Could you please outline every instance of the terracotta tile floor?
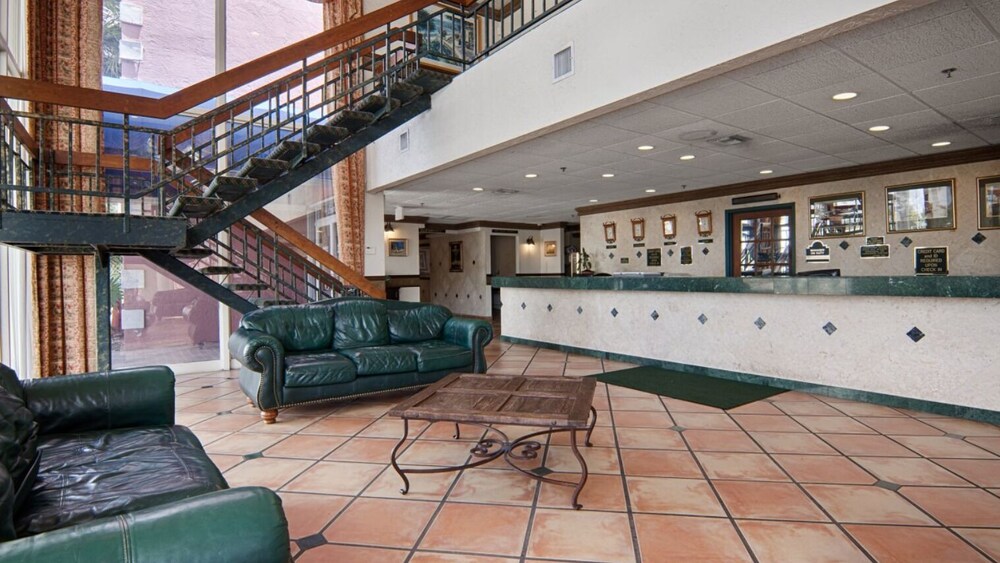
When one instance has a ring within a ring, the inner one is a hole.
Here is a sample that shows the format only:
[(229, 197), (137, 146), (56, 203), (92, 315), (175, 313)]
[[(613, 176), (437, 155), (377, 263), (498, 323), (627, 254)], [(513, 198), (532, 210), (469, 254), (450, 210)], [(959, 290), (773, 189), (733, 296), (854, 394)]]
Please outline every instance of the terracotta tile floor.
[[(178, 377), (178, 422), (192, 427), (232, 485), (263, 485), (280, 492), (289, 521), (294, 560), (351, 562), (656, 561), (997, 561), (1000, 549), (1000, 426), (792, 391), (727, 411), (599, 383), (594, 403), (600, 415), (591, 448), (583, 451), (592, 473), (581, 495), (582, 511), (569, 510), (570, 488), (534, 482), (499, 461), (461, 473), (412, 474), (410, 495), (399, 494), (400, 481), (387, 461), (402, 431), (402, 422), (384, 415), (403, 395), (282, 410), (276, 425), (262, 425), (237, 388), (236, 371)], [(488, 347), (492, 373), (571, 377), (626, 368), (627, 364), (496, 342)], [(454, 425), (416, 423), (400, 460), (424, 465), (453, 465), (465, 460), (478, 428), (462, 426), (462, 440), (453, 440)], [(545, 465), (556, 479), (575, 480), (577, 468), (565, 435), (553, 437), (545, 458), (525, 467)]]

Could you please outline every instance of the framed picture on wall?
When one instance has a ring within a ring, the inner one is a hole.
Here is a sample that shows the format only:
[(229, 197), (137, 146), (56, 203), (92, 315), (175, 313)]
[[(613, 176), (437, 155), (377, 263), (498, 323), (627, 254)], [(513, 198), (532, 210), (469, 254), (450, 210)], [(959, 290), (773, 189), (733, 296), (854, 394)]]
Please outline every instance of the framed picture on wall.
[(1000, 228), (1000, 176), (979, 178), (977, 181), (978, 185), (979, 217), (979, 229), (993, 229)]
[(407, 239), (388, 239), (388, 255), (391, 257), (404, 257), (408, 256), (408, 243)]
[(666, 239), (673, 239), (676, 235), (676, 217), (672, 214), (662, 215), (661, 217), (663, 236)]
[(612, 221), (603, 223), (604, 231), (604, 235), (605, 239), (608, 244), (614, 243), (616, 240), (616, 223)]
[(458, 241), (454, 242), (450, 242), (450, 272), (463, 272), (463, 266), (462, 241)]
[(544, 252), (544, 256), (548, 257), (552, 257), (557, 255), (557, 241), (544, 241), (543, 246)]
[(886, 188), (887, 232), (891, 233), (956, 229), (954, 189), (954, 179), (948, 179), (918, 184), (891, 186)]
[(819, 196), (809, 199), (811, 225), (810, 232), (810, 239), (857, 236), (864, 236), (864, 192), (859, 192)]
[(696, 212), (696, 220), (698, 235), (701, 236), (707, 236), (711, 235), (713, 230), (712, 219), (712, 212), (708, 210), (704, 210)]
[(638, 241), (644, 240), (645, 234), (645, 218), (631, 218), (632, 232), (632, 236), (633, 240)]
[(430, 267), (430, 253), (428, 248), (419, 248), (419, 274), (422, 276), (429, 275)]

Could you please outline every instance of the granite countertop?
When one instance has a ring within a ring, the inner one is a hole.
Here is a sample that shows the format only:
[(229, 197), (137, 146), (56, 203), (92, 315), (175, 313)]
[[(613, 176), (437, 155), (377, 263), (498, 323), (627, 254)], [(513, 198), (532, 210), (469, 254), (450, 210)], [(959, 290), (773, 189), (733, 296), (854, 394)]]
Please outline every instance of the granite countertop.
[(990, 276), (919, 276), (857, 277), (779, 277), (757, 278), (703, 277), (585, 277), (521, 276), (517, 277), (492, 277), (492, 287), (624, 291), (652, 291), (765, 294), (784, 295), (828, 295), (971, 298), (1000, 298), (1000, 277)]

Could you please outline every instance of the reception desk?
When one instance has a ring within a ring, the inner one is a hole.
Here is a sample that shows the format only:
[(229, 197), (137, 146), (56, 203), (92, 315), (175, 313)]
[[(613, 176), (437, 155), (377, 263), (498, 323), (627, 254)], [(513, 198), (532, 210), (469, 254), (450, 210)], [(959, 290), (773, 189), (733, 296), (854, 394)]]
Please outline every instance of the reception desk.
[(717, 278), (669, 277), (493, 277), (493, 285), (501, 289), (503, 339), (728, 378), (756, 382), (1000, 423), (1000, 277), (943, 277)]

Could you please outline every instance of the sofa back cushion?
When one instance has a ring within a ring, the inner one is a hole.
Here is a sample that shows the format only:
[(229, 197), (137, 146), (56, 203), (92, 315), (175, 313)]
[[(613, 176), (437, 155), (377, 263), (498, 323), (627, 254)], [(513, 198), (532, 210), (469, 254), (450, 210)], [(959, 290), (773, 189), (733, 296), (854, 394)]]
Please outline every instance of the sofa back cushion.
[(359, 299), (339, 301), (331, 306), (334, 312), (334, 327), (333, 348), (339, 350), (388, 344), (389, 338), (386, 305), (374, 300)]
[(317, 305), (290, 305), (286, 306), (272, 306), (245, 314), (241, 322), (242, 327), (263, 332), (272, 336), (279, 340), (286, 351), (290, 352), (329, 349), (333, 340), (333, 312), (329, 307)]
[(4, 364), (0, 363), (0, 387), (24, 401), (24, 390), (14, 370)]
[(425, 341), (439, 338), (446, 322), (453, 315), (447, 308), (436, 305), (424, 305), (416, 307), (393, 309), (388, 311), (388, 327), (392, 343), (408, 343)]
[(38, 427), (33, 414), (26, 406), (22, 399), (0, 387), (0, 463), (11, 478), (14, 496), (13, 506), (15, 511), (23, 504), (37, 475), (38, 465)]

